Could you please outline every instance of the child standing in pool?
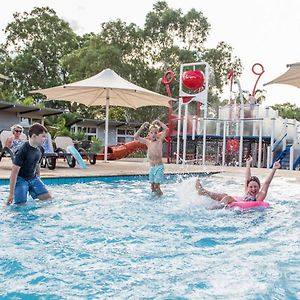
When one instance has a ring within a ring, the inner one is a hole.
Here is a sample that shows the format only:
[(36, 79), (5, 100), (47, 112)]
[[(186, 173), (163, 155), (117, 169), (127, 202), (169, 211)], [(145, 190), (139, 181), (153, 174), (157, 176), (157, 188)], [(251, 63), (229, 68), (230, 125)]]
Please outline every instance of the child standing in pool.
[(46, 200), (51, 198), (50, 194), (43, 183), (40, 178), (40, 168), (39, 163), (41, 159), (43, 150), (41, 147), (47, 137), (47, 130), (42, 124), (34, 123), (29, 129), (29, 141), (24, 143), (15, 155), (11, 172), (10, 181), (10, 193), (7, 201), (7, 205), (12, 204), (13, 200), (17, 204), (21, 204), (26, 203), (28, 191), (33, 198), (37, 198), (41, 200)]
[(251, 176), (251, 169), (250, 169), (252, 161), (251, 155), (246, 161), (245, 184), (245, 195), (242, 197), (234, 197), (224, 193), (211, 192), (202, 187), (202, 186), (198, 178), (196, 184), (196, 189), (199, 195), (204, 195), (209, 197), (214, 200), (218, 201), (225, 206), (233, 202), (238, 201), (264, 201), (267, 195), (268, 189), (272, 180), (276, 170), (280, 168), (280, 164), (279, 161), (275, 162), (271, 171), (261, 187), (260, 180), (255, 176)]
[[(156, 195), (160, 196), (163, 194), (161, 190), (160, 185), (164, 179), (164, 166), (162, 160), (162, 153), (163, 141), (166, 136), (168, 131), (168, 127), (164, 123), (159, 120), (154, 120), (151, 125), (147, 122), (144, 123), (135, 134), (134, 138), (147, 146), (147, 155), (150, 163), (149, 178), (151, 185), (151, 189)], [(147, 128), (149, 125), (149, 132), (147, 138), (143, 138), (140, 136), (143, 130)], [(160, 126), (162, 128), (162, 132), (160, 134), (159, 131)]]

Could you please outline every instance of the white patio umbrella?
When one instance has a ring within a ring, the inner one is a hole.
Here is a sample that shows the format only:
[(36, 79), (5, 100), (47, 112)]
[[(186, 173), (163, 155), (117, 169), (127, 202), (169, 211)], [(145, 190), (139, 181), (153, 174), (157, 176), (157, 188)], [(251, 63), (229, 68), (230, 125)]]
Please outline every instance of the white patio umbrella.
[(296, 63), (292, 64), (289, 64), (286, 66), (290, 68), (283, 74), (271, 81), (263, 85), (276, 84), (285, 84), (294, 86), (300, 88), (300, 63)]
[(80, 81), (65, 85), (56, 87), (31, 91), (31, 93), (40, 93), (46, 96), (48, 100), (62, 100), (80, 103), (89, 106), (97, 106), (101, 105), (106, 106), (105, 133), (105, 145), (104, 160), (107, 161), (108, 131), (108, 119), (109, 105), (136, 108), (144, 106), (168, 106), (171, 98), (140, 87), (126, 80), (121, 77), (111, 69), (106, 69), (101, 72), (89, 78)]

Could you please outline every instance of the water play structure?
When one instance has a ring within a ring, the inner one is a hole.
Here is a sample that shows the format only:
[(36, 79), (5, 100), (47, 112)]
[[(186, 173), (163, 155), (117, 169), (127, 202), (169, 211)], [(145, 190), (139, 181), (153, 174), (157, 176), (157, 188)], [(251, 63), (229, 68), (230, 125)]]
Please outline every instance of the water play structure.
[[(206, 62), (184, 63), (180, 68), (179, 91), (179, 99), (172, 107), (170, 86), (175, 76), (171, 70), (167, 71), (161, 82), (166, 88), (167, 94), (170, 98), (168, 114), (168, 122), (169, 132), (167, 138), (167, 157), (168, 163), (190, 163), (206, 165), (211, 164), (220, 165), (243, 166), (244, 158), (249, 155), (253, 156), (254, 166), (270, 168), (275, 160), (280, 160), (282, 168), (293, 170), (298, 169), (300, 164), (300, 124), (297, 120), (281, 118), (275, 110), (270, 107), (259, 104), (256, 98), (256, 88), (259, 80), (265, 71), (262, 64), (257, 63), (253, 65), (252, 72), (257, 77), (251, 93), (245, 94), (238, 79), (234, 79), (234, 71), (232, 67), (228, 76), (230, 92), (228, 104), (220, 107), (216, 116), (208, 116), (208, 91), (210, 71), (210, 67)], [(136, 151), (145, 150), (146, 146), (136, 141), (132, 141), (124, 144), (112, 145), (107, 146), (107, 160), (114, 160), (123, 158)], [(197, 105), (196, 113), (191, 113), (189, 108), (193, 102)], [(97, 158), (105, 159), (101, 153)]]
[[(300, 123), (292, 119), (284, 119), (278, 116), (278, 112), (269, 107), (265, 107), (257, 103), (255, 96), (256, 88), (259, 79), (265, 71), (261, 64), (253, 64), (252, 71), (257, 77), (252, 93), (246, 98), (238, 80), (233, 80), (233, 73), (229, 77), (237, 90), (234, 102), (230, 94), (230, 100), (227, 105), (220, 107), (216, 117), (209, 117), (207, 104), (209, 100), (207, 96), (209, 76), (209, 65), (203, 61), (198, 63), (182, 64), (180, 71), (179, 101), (178, 112), (178, 123), (176, 131), (171, 130), (171, 161), (178, 163), (212, 164), (221, 165), (243, 166), (243, 158), (249, 155), (253, 156), (255, 166), (270, 168), (276, 160), (280, 160), (282, 167), (292, 170), (298, 169), (300, 164)], [(195, 79), (201, 70), (204, 76), (201, 80), (202, 85), (197, 86), (185, 83), (187, 70), (192, 71)], [(193, 116), (189, 115), (189, 104), (194, 101), (201, 105), (202, 113)], [(185, 111), (182, 117), (182, 107)]]

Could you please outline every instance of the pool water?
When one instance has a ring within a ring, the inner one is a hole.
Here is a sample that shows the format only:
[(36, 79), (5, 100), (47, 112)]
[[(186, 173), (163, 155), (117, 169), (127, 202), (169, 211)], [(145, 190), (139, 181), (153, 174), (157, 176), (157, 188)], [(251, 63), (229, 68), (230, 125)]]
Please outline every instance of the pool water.
[[(50, 185), (49, 189), (56, 199), (49, 202), (36, 202), (31, 200), (23, 207), (6, 207), (3, 200), (0, 209), (1, 214), (0, 227), (1, 246), (0, 265), (0, 299), (188, 299), (300, 299), (299, 189), (299, 184), (291, 179), (275, 178), (269, 191), (268, 200), (271, 205), (270, 209), (241, 211), (233, 210), (208, 210), (213, 201), (197, 195), (194, 189), (195, 178), (182, 179), (174, 177), (161, 186), (165, 195), (160, 198), (152, 196), (147, 179), (100, 181), (70, 185)], [(220, 174), (200, 179), (208, 189), (239, 195), (243, 188), (241, 178)], [(8, 186), (0, 186), (1, 199), (5, 199), (8, 193)]]

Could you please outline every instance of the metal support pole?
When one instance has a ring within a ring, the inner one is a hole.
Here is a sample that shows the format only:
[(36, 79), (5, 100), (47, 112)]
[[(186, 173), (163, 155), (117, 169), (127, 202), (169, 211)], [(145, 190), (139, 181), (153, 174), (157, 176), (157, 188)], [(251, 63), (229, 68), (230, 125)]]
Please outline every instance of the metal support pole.
[(186, 151), (187, 135), (187, 127), (188, 111), (188, 104), (185, 104), (185, 113), (183, 127), (183, 157), (182, 155), (183, 164), (185, 163), (186, 159)]
[(289, 163), (289, 170), (293, 170), (294, 156), (294, 146), (293, 144), (290, 148), (290, 152)]
[(271, 163), (270, 161), (271, 155), (271, 148), (269, 145), (267, 148), (267, 168), (269, 168)]
[(263, 121), (261, 120), (259, 120), (259, 138), (258, 153), (258, 163), (257, 165), (259, 169), (261, 166), (262, 150), (262, 129)]
[(239, 167), (242, 167), (243, 148), (243, 143), (244, 125), (244, 105), (243, 92), (239, 81), (237, 78), (237, 83), (239, 91), (240, 103), (240, 136), (239, 153)]
[(108, 146), (108, 126), (109, 110), (109, 94), (108, 94), (109, 92), (107, 88), (106, 103), (106, 111), (105, 128), (105, 145), (104, 158), (104, 162), (107, 162)]
[(222, 166), (226, 165), (225, 164), (225, 159), (226, 143), (226, 132), (227, 122), (225, 121), (224, 120), (223, 136), (223, 140), (222, 155)]
[(239, 151), (239, 167), (242, 167), (242, 163), (243, 151), (243, 142), (244, 126), (244, 121), (242, 120), (240, 120), (241, 124), (240, 125), (240, 134)]
[(201, 120), (199, 117), (197, 120), (197, 135), (200, 135), (201, 131)]
[(206, 121), (207, 115), (207, 104), (205, 104), (204, 110), (203, 133), (203, 145), (202, 160), (202, 164), (205, 165), (206, 146), (206, 137), (207, 123), (207, 119)]
[(297, 141), (298, 135), (297, 128), (298, 130), (297, 124), (297, 120), (295, 119), (294, 118), (293, 127), (294, 125), (293, 130), (294, 128), (293, 137), (293, 143), (294, 145)]
[(271, 149), (270, 154), (270, 159), (269, 157), (270, 164), (266, 167), (270, 168), (272, 167), (273, 159), (273, 154), (274, 148), (273, 150), (274, 145), (274, 141), (275, 129), (275, 118), (272, 119), (271, 129), (271, 133), (270, 148)]
[(293, 143), (290, 149), (290, 157), (289, 166), (290, 164), (289, 169), (292, 170), (293, 170), (294, 158), (295, 152), (294, 154), (294, 149), (297, 143), (297, 138), (298, 134), (297, 129), (297, 121), (298, 120), (294, 119), (293, 124)]
[(282, 150), (285, 150), (287, 145), (286, 140), (286, 135), (288, 131), (287, 126), (288, 128), (287, 119), (284, 119), (284, 134), (285, 136), (283, 140), (283, 146)]
[(195, 140), (196, 126), (196, 116), (193, 116), (192, 125), (192, 140)]
[(176, 153), (177, 151), (176, 160), (176, 164), (179, 164), (180, 148), (180, 141), (181, 125), (181, 112), (182, 100), (183, 99), (179, 98), (178, 109), (178, 113), (177, 130), (177, 146)]
[(217, 119), (216, 128), (216, 135), (220, 135), (220, 123)]

